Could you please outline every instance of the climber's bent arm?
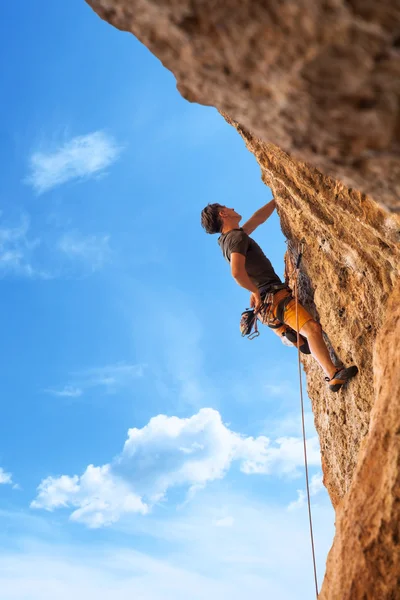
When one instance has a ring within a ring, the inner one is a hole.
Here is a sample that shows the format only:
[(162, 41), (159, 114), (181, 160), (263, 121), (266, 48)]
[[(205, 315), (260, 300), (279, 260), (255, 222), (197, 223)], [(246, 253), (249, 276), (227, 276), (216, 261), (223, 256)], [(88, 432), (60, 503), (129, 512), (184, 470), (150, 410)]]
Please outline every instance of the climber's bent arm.
[(232, 276), (239, 285), (253, 293), (258, 294), (258, 289), (253, 283), (249, 277), (245, 268), (245, 261), (246, 257), (244, 255), (237, 252), (233, 252), (230, 257), (231, 269)]
[(255, 212), (249, 220), (243, 225), (242, 229), (249, 235), (260, 225), (266, 221), (270, 216), (274, 210), (276, 206), (275, 200), (272, 200), (264, 206)]

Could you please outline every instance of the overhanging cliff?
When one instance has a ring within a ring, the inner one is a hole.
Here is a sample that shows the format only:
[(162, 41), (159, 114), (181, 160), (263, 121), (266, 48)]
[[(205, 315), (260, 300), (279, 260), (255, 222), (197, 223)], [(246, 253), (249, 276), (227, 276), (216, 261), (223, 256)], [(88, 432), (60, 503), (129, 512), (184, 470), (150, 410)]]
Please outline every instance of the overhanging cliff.
[(229, 123), (235, 127), (259, 162), (264, 182), (274, 191), (283, 231), (294, 254), (300, 240), (306, 241), (300, 285), (301, 300), (321, 322), (337, 361), (357, 364), (361, 372), (349, 387), (334, 396), (321, 383), (321, 371), (311, 359), (303, 360), (321, 446), (325, 484), (336, 509), (337, 531), (320, 597), (326, 600), (400, 599), (400, 383), (399, 362), (400, 316), (399, 312), (400, 238), (399, 197), (400, 187), (400, 0), (382, 0), (379, 4), (368, 0), (251, 0), (218, 2), (214, 0), (87, 0), (100, 16), (122, 30), (131, 31), (175, 74), (180, 92), (190, 100), (217, 107)]
[(274, 143), (297, 158), (311, 163), (325, 173), (374, 196), (376, 200), (394, 209), (399, 207), (400, 153), (399, 143), (400, 129), (400, 0), (392, 0), (189, 0), (86, 0), (100, 16), (119, 29), (132, 32), (175, 74), (179, 91), (188, 100), (214, 106), (230, 115), (261, 139)]

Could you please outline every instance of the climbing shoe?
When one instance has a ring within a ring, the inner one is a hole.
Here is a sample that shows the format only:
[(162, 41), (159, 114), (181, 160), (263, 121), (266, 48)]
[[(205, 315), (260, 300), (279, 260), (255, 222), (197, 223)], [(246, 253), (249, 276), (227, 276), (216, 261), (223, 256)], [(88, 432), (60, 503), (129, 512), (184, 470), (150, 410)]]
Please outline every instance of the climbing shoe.
[(352, 366), (347, 368), (339, 368), (331, 379), (328, 377), (325, 378), (326, 381), (329, 382), (329, 389), (333, 392), (338, 392), (342, 386), (349, 380), (355, 376), (358, 372), (358, 366)]

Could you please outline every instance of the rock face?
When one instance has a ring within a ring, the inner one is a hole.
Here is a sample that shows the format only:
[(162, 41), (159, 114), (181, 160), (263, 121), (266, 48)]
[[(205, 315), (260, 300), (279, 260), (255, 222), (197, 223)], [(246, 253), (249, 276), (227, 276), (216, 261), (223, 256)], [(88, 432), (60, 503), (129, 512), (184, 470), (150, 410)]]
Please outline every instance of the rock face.
[(399, 210), (400, 174), (399, 142), (400, 126), (400, 0), (267, 0), (217, 0), (86, 0), (105, 19), (120, 29), (134, 32), (175, 74), (180, 92), (190, 100), (216, 106), (230, 124), (236, 128), (260, 164), (263, 180), (273, 191), (291, 256), (295, 258), (300, 240), (305, 242), (300, 283), (300, 299), (321, 323), (336, 360), (359, 365), (360, 373), (347, 388), (334, 395), (326, 389), (320, 369), (312, 359), (304, 358), (308, 387), (320, 440), (325, 484), (336, 509), (337, 533), (328, 559), (327, 572), (320, 596), (321, 600), (400, 600), (400, 347), (400, 217), (394, 213)]
[(365, 192), (392, 209), (399, 209), (400, 175), (400, 0), (229, 0), (86, 0), (100, 16), (120, 29), (133, 32), (176, 76), (179, 91), (188, 100), (214, 106), (227, 113), (263, 140), (274, 143), (297, 158), (311, 163), (323, 172)]
[(336, 513), (336, 536), (328, 558), (326, 574), (319, 600), (376, 600), (399, 600), (400, 596), (400, 390), (399, 363), (400, 315), (400, 290), (396, 289), (390, 301), (385, 319), (377, 339), (374, 354), (374, 383), (376, 399), (372, 412), (368, 441), (360, 455), (351, 489)]

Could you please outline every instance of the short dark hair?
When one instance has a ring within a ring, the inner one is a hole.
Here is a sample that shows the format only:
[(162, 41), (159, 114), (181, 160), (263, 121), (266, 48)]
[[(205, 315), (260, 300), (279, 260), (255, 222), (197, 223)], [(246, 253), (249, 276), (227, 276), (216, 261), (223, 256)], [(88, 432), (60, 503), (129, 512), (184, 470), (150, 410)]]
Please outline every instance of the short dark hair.
[(213, 204), (209, 204), (202, 210), (201, 215), (201, 225), (209, 235), (210, 234), (220, 233), (222, 229), (223, 223), (219, 213), (222, 207), (219, 203), (215, 203)]

